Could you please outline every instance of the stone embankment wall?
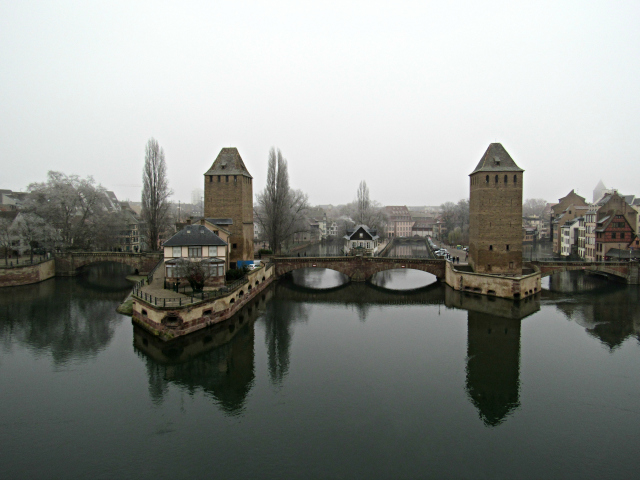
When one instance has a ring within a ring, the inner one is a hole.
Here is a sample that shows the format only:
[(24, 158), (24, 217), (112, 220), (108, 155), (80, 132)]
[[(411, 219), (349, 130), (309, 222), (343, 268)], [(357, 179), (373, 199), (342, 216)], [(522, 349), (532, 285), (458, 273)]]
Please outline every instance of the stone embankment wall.
[(457, 291), (466, 291), (486, 295), (490, 295), (503, 298), (520, 299), (533, 295), (541, 290), (541, 276), (539, 270), (528, 275), (516, 276), (505, 276), (480, 273), (473, 273), (468, 271), (456, 270), (452, 263), (447, 262), (446, 267), (446, 283)]
[(253, 271), (247, 275), (248, 281), (226, 296), (211, 300), (207, 300), (178, 308), (156, 306), (137, 297), (134, 297), (132, 320), (141, 327), (164, 340), (169, 340), (184, 335), (225, 320), (229, 318), (264, 290), (275, 278), (275, 269), (272, 265), (267, 268), (263, 267)]
[(36, 283), (46, 280), (55, 276), (55, 260), (51, 259), (35, 264), (10, 267), (0, 267), (0, 287), (6, 287), (24, 285)]

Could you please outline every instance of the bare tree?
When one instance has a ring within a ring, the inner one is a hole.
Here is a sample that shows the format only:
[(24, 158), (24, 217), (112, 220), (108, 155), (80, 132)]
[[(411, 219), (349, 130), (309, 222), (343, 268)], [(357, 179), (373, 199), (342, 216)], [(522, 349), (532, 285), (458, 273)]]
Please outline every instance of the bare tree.
[(356, 205), (356, 222), (360, 224), (367, 224), (367, 220), (370, 214), (371, 204), (368, 186), (364, 180), (362, 180), (359, 185), (357, 192)]
[(523, 216), (530, 216), (534, 215), (541, 216), (545, 209), (547, 204), (546, 200), (540, 198), (536, 199), (535, 198), (531, 198), (526, 200), (523, 204)]
[(456, 205), (452, 202), (446, 202), (441, 205), (441, 209), (440, 218), (448, 232), (454, 229), (456, 222)]
[(151, 138), (147, 143), (145, 151), (145, 162), (143, 170), (142, 215), (146, 228), (146, 238), (148, 247), (153, 251), (158, 251), (160, 235), (166, 227), (170, 203), (169, 198), (173, 192), (169, 189), (164, 152), (155, 139)]
[(13, 239), (13, 231), (12, 226), (14, 222), (15, 218), (15, 212), (1, 212), (6, 215), (0, 216), (0, 248), (3, 252), (5, 260), (5, 264), (8, 264), (8, 258), (9, 252), (11, 248)]
[(45, 242), (56, 237), (57, 233), (55, 229), (46, 223), (43, 218), (33, 213), (21, 213), (16, 217), (11, 231), (20, 238), (23, 243), (29, 246), (30, 255), (31, 261), (33, 261), (34, 249), (39, 247), (41, 243)]
[(373, 229), (381, 230), (386, 223), (386, 218), (383, 207), (377, 201), (371, 201), (368, 186), (364, 180), (360, 182), (357, 192), (356, 200), (343, 209), (344, 214), (353, 218), (356, 224), (363, 224)]
[(103, 201), (105, 197), (105, 190), (101, 185), (97, 185), (92, 177), (82, 179), (76, 175), (68, 176), (61, 172), (49, 171), (47, 181), (42, 183), (32, 183), (27, 187), (30, 194), (25, 206), (25, 211), (31, 212), (42, 218), (45, 222), (58, 230), (63, 247), (69, 247), (74, 246), (87, 248), (93, 243), (96, 232), (102, 222), (97, 217), (107, 213)]
[(304, 231), (308, 226), (306, 220), (306, 214), (309, 207), (307, 195), (301, 191), (291, 189), (289, 183), (288, 166), (279, 149), (272, 148), (269, 153), (267, 181), (264, 191), (256, 196), (256, 206), (254, 214), (274, 252), (279, 254), (283, 243), (288, 243), (295, 233)]
[(176, 268), (176, 272), (178, 277), (186, 279), (194, 292), (202, 290), (206, 282), (212, 275), (212, 268), (217, 269), (217, 265), (211, 266), (207, 260), (196, 261), (192, 261), (181, 258), (177, 261)]

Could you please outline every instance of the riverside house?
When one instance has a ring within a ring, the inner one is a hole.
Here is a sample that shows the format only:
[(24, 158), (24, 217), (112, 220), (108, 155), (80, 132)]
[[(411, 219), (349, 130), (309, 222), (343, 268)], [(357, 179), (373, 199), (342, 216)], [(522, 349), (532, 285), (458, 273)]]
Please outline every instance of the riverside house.
[(349, 254), (361, 254), (369, 256), (373, 256), (377, 252), (379, 243), (379, 237), (376, 230), (370, 230), (368, 226), (364, 225), (358, 225), (353, 230), (348, 229), (344, 238), (346, 240), (345, 251)]
[(204, 225), (187, 225), (164, 243), (164, 253), (165, 275), (167, 279), (178, 279), (177, 264), (181, 259), (196, 262), (204, 261), (208, 265), (211, 277), (205, 284), (212, 286), (224, 285), (226, 271), (228, 268), (228, 244)]

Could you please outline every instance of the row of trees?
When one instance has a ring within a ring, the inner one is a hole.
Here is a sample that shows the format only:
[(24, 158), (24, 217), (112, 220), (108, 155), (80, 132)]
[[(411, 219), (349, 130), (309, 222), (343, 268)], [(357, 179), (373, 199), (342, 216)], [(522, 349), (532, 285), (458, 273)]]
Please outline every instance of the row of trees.
[[(296, 233), (306, 232), (309, 228), (309, 208), (308, 196), (302, 191), (291, 188), (289, 181), (288, 163), (279, 149), (272, 148), (269, 153), (266, 185), (263, 191), (256, 195), (256, 204), (254, 210), (254, 217), (260, 226), (272, 249), (278, 254), (281, 250), (283, 245), (288, 245)], [(371, 200), (369, 190), (366, 182), (362, 181), (357, 189), (355, 201), (341, 208), (340, 213), (341, 217), (351, 219), (353, 224), (364, 224), (375, 229), (382, 229), (386, 222), (382, 206), (377, 202)]]

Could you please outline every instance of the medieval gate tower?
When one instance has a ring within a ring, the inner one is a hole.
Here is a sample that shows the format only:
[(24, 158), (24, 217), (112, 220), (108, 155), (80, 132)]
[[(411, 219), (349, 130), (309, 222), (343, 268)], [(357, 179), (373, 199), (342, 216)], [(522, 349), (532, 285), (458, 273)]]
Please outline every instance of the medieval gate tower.
[(500, 143), (491, 143), (475, 169), (470, 175), (470, 216), (469, 239), (469, 263), (474, 272), (504, 275), (522, 275), (522, 197), (523, 173)]
[(229, 255), (230, 267), (235, 268), (236, 262), (243, 260), (253, 260), (254, 256), (253, 235), (254, 231), (253, 222), (253, 203), (252, 178), (236, 148), (223, 148), (211, 167), (204, 175), (204, 189), (205, 195), (204, 214), (205, 218), (231, 218), (234, 223), (227, 228), (232, 232), (229, 238)]

